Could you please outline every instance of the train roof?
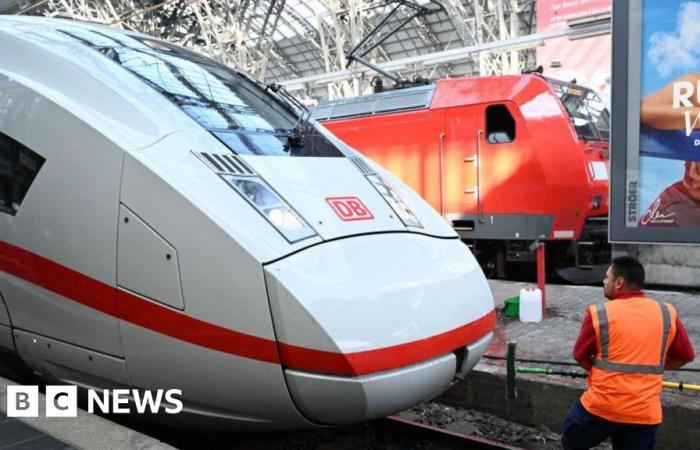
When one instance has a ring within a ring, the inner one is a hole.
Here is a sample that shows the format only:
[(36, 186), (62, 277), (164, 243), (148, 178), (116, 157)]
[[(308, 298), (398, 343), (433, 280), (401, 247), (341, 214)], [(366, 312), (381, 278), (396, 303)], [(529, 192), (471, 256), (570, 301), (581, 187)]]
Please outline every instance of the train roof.
[(163, 137), (176, 131), (198, 129), (197, 123), (190, 119), (168, 100), (142, 81), (99, 52), (81, 42), (78, 38), (86, 33), (119, 39), (128, 36), (158, 41), (153, 38), (100, 25), (50, 18), (16, 16), (0, 16), (0, 74), (40, 94), (88, 124), (125, 150), (135, 150), (147, 147)]
[(318, 120), (341, 119), (367, 115), (429, 108), (437, 85), (432, 84), (417, 87), (395, 90), (364, 96), (320, 103), (314, 110), (313, 117)]
[(517, 103), (526, 95), (531, 96), (533, 91), (550, 91), (548, 79), (537, 75), (516, 75), (506, 76), (470, 77), (438, 80), (435, 84), (411, 88), (388, 91), (371, 95), (320, 103), (313, 113), (316, 120), (332, 120), (424, 109), (436, 109), (477, 104), (511, 101)]

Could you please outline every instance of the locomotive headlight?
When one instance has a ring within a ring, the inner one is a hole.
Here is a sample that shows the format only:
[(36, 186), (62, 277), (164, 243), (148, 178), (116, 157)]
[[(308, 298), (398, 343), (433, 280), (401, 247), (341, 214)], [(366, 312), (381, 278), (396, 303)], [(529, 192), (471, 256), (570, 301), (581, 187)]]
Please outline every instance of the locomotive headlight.
[(223, 175), (221, 176), (242, 196), (263, 215), (270, 224), (274, 227), (291, 243), (299, 241), (317, 235), (312, 228), (278, 195), (259, 177)]
[(422, 225), (416, 216), (410, 208), (391, 185), (378, 175), (367, 175), (368, 179), (387, 202), (399, 217), (405, 226), (409, 226), (413, 227), (422, 228)]
[(593, 210), (597, 210), (601, 208), (602, 202), (602, 196), (598, 195), (596, 195), (591, 197), (590, 209)]

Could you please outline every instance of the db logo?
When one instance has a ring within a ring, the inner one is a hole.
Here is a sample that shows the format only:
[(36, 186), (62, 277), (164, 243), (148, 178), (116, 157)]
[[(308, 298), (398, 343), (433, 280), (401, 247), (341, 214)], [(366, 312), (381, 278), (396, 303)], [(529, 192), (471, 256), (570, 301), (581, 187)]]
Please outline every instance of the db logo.
[(375, 217), (362, 202), (358, 197), (330, 197), (325, 200), (331, 207), (341, 220), (346, 221), (371, 220)]

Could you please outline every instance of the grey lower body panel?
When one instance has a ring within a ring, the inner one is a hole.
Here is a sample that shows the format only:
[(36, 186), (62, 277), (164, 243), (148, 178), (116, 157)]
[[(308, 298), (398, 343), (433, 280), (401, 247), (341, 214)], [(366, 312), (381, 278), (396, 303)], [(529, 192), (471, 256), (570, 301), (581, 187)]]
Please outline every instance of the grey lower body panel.
[(10, 326), (11, 324), (9, 313), (1, 293), (0, 294), (0, 325), (3, 325)]
[[(466, 347), (466, 355), (458, 368), (456, 355), (452, 352), (418, 364), (373, 374), (353, 377), (331, 376), (286, 369), (285, 374), (290, 393), (297, 407), (305, 417), (316, 423), (337, 425), (361, 422), (385, 416), (407, 409), (436, 397), (470, 372), (480, 359), (491, 341), (493, 333), (489, 333)], [(337, 406), (344, 405), (343, 409)]]
[(523, 240), (544, 240), (550, 235), (553, 226), (554, 216), (545, 214), (485, 214), (480, 217), (475, 214), (447, 214), (446, 217), (463, 239)]
[(435, 397), (448, 389), (454, 377), (456, 369), (456, 356), (451, 353), (422, 363), (399, 369), (368, 375), (353, 377), (331, 376), (291, 370), (285, 370), (288, 387), (296, 405), (305, 417), (317, 423), (335, 425), (356, 423), (381, 417), (406, 409)]
[(4, 325), (0, 325), (0, 349), (4, 349), (8, 350), (13, 351), (15, 350), (14, 346), (14, 342), (12, 338), (12, 331), (10, 327)]
[(91, 388), (108, 388), (130, 386), (125, 363), (123, 359), (107, 355), (23, 330), (14, 329), (17, 352), (26, 363), (35, 371), (46, 377), (59, 380), (63, 382)]

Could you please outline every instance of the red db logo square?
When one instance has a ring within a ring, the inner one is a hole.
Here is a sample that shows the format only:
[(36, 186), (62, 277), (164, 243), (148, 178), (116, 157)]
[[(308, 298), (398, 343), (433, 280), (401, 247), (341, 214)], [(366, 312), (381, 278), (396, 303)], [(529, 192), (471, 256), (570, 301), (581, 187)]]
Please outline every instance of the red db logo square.
[(375, 217), (362, 202), (358, 197), (330, 197), (325, 200), (331, 207), (341, 220), (346, 221), (371, 220)]

